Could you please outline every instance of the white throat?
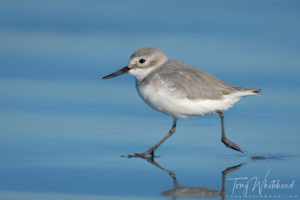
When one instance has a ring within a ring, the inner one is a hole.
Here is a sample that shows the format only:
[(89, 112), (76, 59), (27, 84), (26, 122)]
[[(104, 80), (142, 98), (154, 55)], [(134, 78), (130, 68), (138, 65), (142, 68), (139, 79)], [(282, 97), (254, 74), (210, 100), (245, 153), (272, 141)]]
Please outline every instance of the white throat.
[(149, 74), (158, 67), (152, 66), (154, 67), (144, 68), (136, 68), (129, 70), (129, 72), (127, 73), (131, 74), (136, 77), (137, 81), (140, 82)]

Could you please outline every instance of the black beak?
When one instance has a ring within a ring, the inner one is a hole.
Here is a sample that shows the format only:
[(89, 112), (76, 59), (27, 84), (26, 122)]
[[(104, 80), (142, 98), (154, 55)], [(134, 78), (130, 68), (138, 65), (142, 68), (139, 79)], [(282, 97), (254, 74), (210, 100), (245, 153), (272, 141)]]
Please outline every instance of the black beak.
[(127, 66), (113, 73), (103, 77), (103, 79), (108, 79), (113, 78), (120, 75), (127, 73), (129, 73), (127, 72), (131, 69), (127, 67), (129, 66)]

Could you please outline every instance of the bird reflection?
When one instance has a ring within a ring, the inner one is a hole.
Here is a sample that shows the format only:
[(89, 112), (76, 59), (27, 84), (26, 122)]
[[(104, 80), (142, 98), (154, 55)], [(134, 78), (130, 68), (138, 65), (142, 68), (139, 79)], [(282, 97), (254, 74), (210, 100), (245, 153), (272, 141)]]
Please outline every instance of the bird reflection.
[(214, 190), (198, 187), (184, 187), (178, 184), (177, 181), (175, 173), (172, 172), (164, 168), (157, 163), (154, 159), (154, 157), (140, 156), (138, 157), (137, 157), (145, 160), (158, 168), (163, 171), (167, 173), (172, 177), (173, 183), (173, 189), (162, 192), (162, 195), (172, 197), (172, 199), (176, 200), (176, 198), (185, 198), (190, 197), (199, 198), (212, 197), (216, 197), (220, 196), (222, 200), (226, 199), (225, 198), (225, 179), (227, 174), (237, 170), (241, 167), (242, 167), (243, 163), (233, 166), (229, 167), (222, 171), (222, 186), (221, 190)]

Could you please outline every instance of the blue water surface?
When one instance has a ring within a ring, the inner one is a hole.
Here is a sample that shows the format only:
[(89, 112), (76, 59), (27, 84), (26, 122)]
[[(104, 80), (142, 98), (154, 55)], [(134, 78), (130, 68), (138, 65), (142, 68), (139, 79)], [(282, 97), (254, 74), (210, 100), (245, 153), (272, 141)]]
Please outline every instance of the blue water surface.
[[(300, 199), (299, 159), (300, 83), (300, 2), (295, 0), (213, 1), (208, 0), (198, 1), (143, 1), (134, 0), (124, 1), (64, 0), (40, 1), (36, 0), (20, 1), (1, 1), (0, 2), (0, 199), (28, 199), (38, 200), (51, 199), (177, 199), (197, 199), (201, 198), (218, 199)], [(176, 133), (157, 150), (158, 157), (152, 162), (138, 158), (129, 159), (121, 156), (146, 151), (167, 133), (172, 123), (172, 118), (152, 110), (139, 98), (134, 85), (134, 77), (127, 75), (105, 81), (102, 77), (127, 65), (131, 52), (143, 47), (154, 47), (163, 50), (170, 59), (175, 59), (209, 72), (227, 83), (241, 87), (262, 88), (262, 95), (244, 98), (224, 114), (226, 135), (244, 150), (243, 154), (226, 148), (221, 142), (220, 118), (216, 115), (178, 120)]]

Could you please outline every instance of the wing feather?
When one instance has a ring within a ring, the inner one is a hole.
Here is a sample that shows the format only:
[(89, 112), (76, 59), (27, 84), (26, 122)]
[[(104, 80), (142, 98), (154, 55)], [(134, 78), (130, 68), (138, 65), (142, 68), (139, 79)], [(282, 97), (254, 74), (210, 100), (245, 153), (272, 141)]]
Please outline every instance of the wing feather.
[(238, 90), (237, 88), (230, 85), (203, 71), (199, 69), (191, 67), (182, 63), (178, 61), (173, 60), (169, 60), (162, 66), (155, 70), (148, 76), (146, 81), (151, 81), (151, 79), (159, 79), (167, 84), (174, 89), (178, 90), (182, 94), (183, 94), (188, 98), (192, 100), (205, 99), (222, 99), (224, 95), (231, 93)]

